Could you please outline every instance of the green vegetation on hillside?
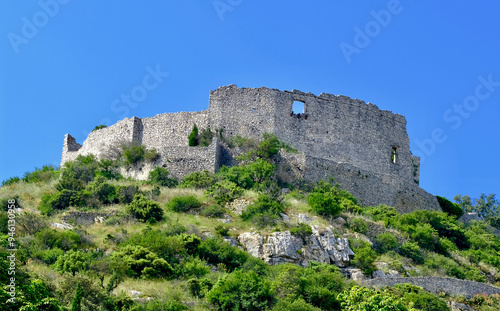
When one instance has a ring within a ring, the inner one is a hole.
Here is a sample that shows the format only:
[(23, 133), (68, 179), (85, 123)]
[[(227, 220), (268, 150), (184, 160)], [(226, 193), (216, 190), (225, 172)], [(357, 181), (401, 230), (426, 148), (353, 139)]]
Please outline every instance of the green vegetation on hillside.
[[(313, 231), (309, 224), (283, 221), (282, 212), (292, 217), (301, 213), (312, 216), (311, 224), (323, 228), (335, 224), (335, 236), (347, 236), (355, 255), (351, 263), (369, 276), (383, 262), (402, 275), (439, 275), (500, 285), (500, 241), (492, 231), (498, 211), (498, 203), (493, 196), (482, 196), (477, 200), (459, 196), (456, 204), (440, 198), (444, 212), (422, 210), (400, 215), (395, 208), (383, 205), (372, 207), (361, 206), (352, 195), (330, 180), (310, 185), (299, 181), (292, 186), (279, 179), (276, 173), (280, 148), (296, 151), (270, 134), (265, 134), (260, 142), (236, 136), (226, 140), (227, 145), (240, 149), (239, 165), (221, 168), (217, 173), (195, 172), (178, 181), (171, 177), (166, 169), (159, 167), (150, 172), (148, 182), (125, 179), (118, 174), (118, 167), (144, 161), (152, 161), (158, 155), (140, 146), (125, 146), (118, 160), (98, 160), (92, 155), (80, 156), (60, 169), (48, 166), (26, 173), (23, 178), (10, 178), (0, 186), (0, 310), (327, 310), (448, 310), (446, 300), (458, 300), (481, 310), (498, 308), (500, 297), (477, 296), (469, 300), (460, 297), (436, 296), (417, 286), (404, 284), (377, 290), (361, 286), (346, 278), (336, 266), (312, 262), (306, 267), (290, 264), (271, 266), (226, 241), (252, 229), (263, 234), (286, 230), (306, 243)], [(61, 223), (61, 217), (69, 212), (106, 214), (104, 221), (65, 229), (54, 228), (50, 223)], [(456, 220), (460, 213), (458, 205), (466, 211), (477, 211), (483, 220), (464, 224)], [(15, 297), (11, 303), (9, 267), (15, 265)], [(240, 215), (231, 209), (235, 199), (249, 203)], [(210, 135), (192, 135), (206, 146)], [(9, 217), (16, 220), (15, 234), (8, 226)], [(14, 260), (8, 258), (12, 244), (17, 249)], [(217, 218), (231, 217), (231, 223), (223, 224)], [(132, 300), (131, 291), (139, 291), (137, 299)], [(288, 195), (280, 191), (284, 186), (291, 190)]]

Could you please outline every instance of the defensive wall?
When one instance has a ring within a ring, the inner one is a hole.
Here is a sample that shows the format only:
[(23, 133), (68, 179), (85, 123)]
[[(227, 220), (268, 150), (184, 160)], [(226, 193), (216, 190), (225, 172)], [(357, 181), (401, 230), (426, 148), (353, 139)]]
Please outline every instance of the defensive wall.
[[(209, 109), (198, 112), (165, 113), (148, 118), (136, 118), (124, 119), (109, 127), (92, 132), (81, 146), (69, 134), (65, 135), (61, 165), (79, 155), (95, 154), (99, 158), (114, 158), (119, 155), (120, 146), (127, 143), (139, 143), (150, 149), (155, 148), (161, 157), (151, 165), (141, 165), (122, 172), (126, 176), (144, 179), (154, 166), (165, 166), (173, 176), (180, 178), (192, 172), (205, 169), (214, 172), (223, 164), (232, 163), (227, 158), (228, 153), (224, 144), (215, 139), (209, 147), (189, 147), (188, 137), (195, 122), (200, 130), (207, 128), (223, 130), (224, 137), (238, 136), (260, 138), (264, 132), (274, 133), (280, 139), (298, 149), (299, 154), (287, 154), (282, 152), (280, 174), (289, 180), (300, 179), (315, 181), (332, 176), (344, 188), (359, 198), (362, 204), (369, 205), (385, 204), (394, 206), (403, 212), (419, 209), (439, 209), (437, 199), (418, 186), (420, 170), (420, 159), (411, 155), (404, 116), (380, 109), (375, 105), (347, 97), (322, 93), (318, 96), (298, 91), (282, 91), (266, 88), (239, 88), (233, 84), (210, 92)], [(296, 101), (304, 103), (304, 111), (293, 111), (293, 106)]]
[(363, 285), (373, 286), (375, 287), (394, 286), (395, 284), (408, 283), (419, 286), (428, 291), (437, 294), (441, 292), (457, 296), (464, 296), (468, 298), (471, 298), (477, 294), (484, 294), (489, 295), (496, 294), (500, 294), (500, 288), (492, 286), (487, 284), (474, 281), (454, 279), (455, 278), (433, 277), (396, 277), (394, 278), (377, 278), (363, 281)]

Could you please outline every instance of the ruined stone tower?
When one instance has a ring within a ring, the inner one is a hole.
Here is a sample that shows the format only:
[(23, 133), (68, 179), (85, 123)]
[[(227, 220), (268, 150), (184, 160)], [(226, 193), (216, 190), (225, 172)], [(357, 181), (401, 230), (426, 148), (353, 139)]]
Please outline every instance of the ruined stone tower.
[[(146, 178), (149, 171), (155, 166), (165, 166), (175, 177), (182, 177), (194, 171), (204, 170), (215, 171), (223, 164), (224, 145), (215, 139), (209, 147), (188, 147), (188, 136), (195, 122), (199, 128), (224, 129), (224, 137), (237, 136), (260, 138), (264, 132), (272, 133), (299, 150), (298, 154), (280, 154), (287, 169), (283, 173), (291, 178), (300, 178), (310, 181), (315, 181), (332, 176), (344, 188), (360, 199), (362, 204), (369, 205), (385, 204), (396, 207), (401, 213), (419, 209), (438, 209), (439, 205), (435, 197), (418, 187), (420, 159), (411, 155), (405, 117), (388, 111), (381, 110), (375, 105), (347, 97), (322, 93), (318, 96), (298, 91), (283, 91), (265, 88), (239, 88), (233, 84), (210, 92), (209, 109), (198, 112), (165, 113), (153, 117), (140, 119), (135, 117), (122, 120), (111, 126), (91, 133), (81, 146), (69, 134), (65, 136), (61, 165), (79, 155), (94, 154), (99, 158), (112, 158), (120, 144), (134, 142), (139, 143), (150, 149), (155, 148), (161, 156), (154, 165), (142, 167), (140, 172), (134, 172), (133, 177)], [(292, 109), (294, 102), (303, 102), (303, 111), (295, 113)]]

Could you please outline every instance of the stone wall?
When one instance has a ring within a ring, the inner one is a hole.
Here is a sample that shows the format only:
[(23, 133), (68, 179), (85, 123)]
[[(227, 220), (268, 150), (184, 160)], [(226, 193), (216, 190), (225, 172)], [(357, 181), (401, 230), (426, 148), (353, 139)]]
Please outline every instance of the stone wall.
[(397, 277), (393, 278), (379, 278), (363, 281), (363, 284), (369, 286), (381, 287), (386, 286), (394, 286), (395, 284), (406, 283), (410, 283), (419, 286), (432, 293), (438, 293), (442, 291), (448, 294), (456, 295), (457, 296), (462, 295), (468, 298), (470, 298), (477, 294), (481, 294), (483, 293), (488, 295), (495, 294), (500, 294), (500, 288), (483, 283), (473, 281), (454, 279), (455, 278), (432, 277), (409, 277), (405, 278), (401, 277)]
[[(274, 133), (281, 139), (299, 150), (299, 154), (288, 154), (282, 156), (279, 175), (291, 179), (296, 178), (315, 181), (333, 176), (344, 188), (360, 198), (362, 204), (371, 205), (385, 204), (397, 207), (402, 213), (422, 208), (439, 209), (437, 200), (418, 186), (420, 170), (420, 159), (411, 155), (405, 117), (388, 111), (380, 110), (377, 106), (344, 96), (337, 96), (323, 93), (318, 96), (298, 91), (283, 91), (265, 88), (239, 88), (231, 84), (210, 92), (209, 109), (198, 112), (167, 113), (141, 119), (135, 117), (120, 121), (110, 127), (92, 132), (81, 146), (69, 135), (65, 136), (61, 165), (81, 154), (94, 154), (99, 158), (116, 158), (121, 144), (136, 142), (159, 152), (160, 158), (153, 164), (143, 164), (123, 170), (124, 176), (145, 179), (153, 166), (164, 166), (178, 179), (196, 170), (217, 171), (221, 164), (235, 164), (226, 146), (216, 143), (209, 147), (188, 147), (188, 137), (195, 122), (200, 130), (210, 127), (213, 131), (223, 128), (225, 137), (238, 136), (260, 138), (264, 132)], [(293, 113), (292, 106), (294, 101), (304, 102), (303, 113)]]

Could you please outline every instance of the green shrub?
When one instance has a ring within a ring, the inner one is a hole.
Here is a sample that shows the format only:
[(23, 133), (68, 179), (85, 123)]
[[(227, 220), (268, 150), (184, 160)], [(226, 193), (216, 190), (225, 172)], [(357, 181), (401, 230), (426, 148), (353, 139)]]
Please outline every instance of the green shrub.
[[(23, 207), (20, 205), (19, 196), (17, 195), (14, 196), (9, 198), (4, 198), (0, 199), (0, 210), (3, 211), (7, 211), (9, 210), (9, 206), (12, 206), (17, 209)], [(14, 203), (8, 203), (10, 202), (8, 201), (12, 202), (13, 199)]]
[(209, 206), (204, 208), (200, 211), (200, 215), (211, 218), (220, 218), (224, 216), (224, 208), (221, 206), (217, 204), (213, 204)]
[(60, 271), (62, 273), (66, 272), (70, 272), (74, 276), (76, 272), (80, 272), (85, 271), (89, 268), (91, 259), (91, 254), (83, 252), (79, 250), (75, 251), (76, 250), (70, 250), (58, 258), (54, 265), (56, 270)]
[(127, 204), (131, 203), (135, 195), (140, 193), (139, 189), (137, 186), (133, 185), (128, 185), (130, 186), (117, 186), (115, 192), (116, 192), (115, 203)]
[(107, 126), (103, 124), (99, 125), (95, 126), (95, 127), (92, 131), (92, 132), (105, 128), (107, 128)]
[(424, 258), (419, 246), (416, 243), (409, 241), (403, 243), (401, 247), (399, 249), (399, 253), (403, 256), (411, 259), (417, 264), (421, 264), (424, 262)]
[(396, 236), (395, 236), (389, 232), (385, 232), (377, 235), (375, 238), (374, 248), (380, 253), (384, 253), (393, 250), (397, 247), (398, 243)]
[(30, 183), (43, 182), (45, 182), (57, 177), (58, 177), (59, 173), (52, 165), (45, 165), (40, 169), (41, 168), (37, 168), (32, 172), (25, 172), (24, 177), (23, 176), (22, 181)]
[(161, 258), (155, 253), (144, 247), (137, 245), (126, 245), (111, 255), (111, 258), (116, 269), (123, 271), (130, 277), (155, 278), (172, 277), (174, 271), (168, 262)]
[(127, 205), (127, 209), (129, 213), (140, 221), (154, 223), (163, 219), (163, 211), (158, 203), (152, 200), (147, 199), (144, 195), (140, 194), (136, 194), (133, 199), (131, 203)]
[(412, 310), (407, 308), (407, 304), (404, 300), (393, 295), (386, 291), (376, 291), (365, 287), (354, 286), (338, 295), (339, 300), (343, 310), (351, 310), (355, 311), (368, 310), (382, 310), (405, 311)]
[(367, 233), (369, 229), (367, 221), (366, 221), (363, 219), (358, 217), (354, 217), (356, 218), (349, 219), (349, 226), (353, 231), (358, 232), (363, 234)]
[(85, 203), (81, 193), (73, 190), (64, 189), (57, 192), (52, 195), (48, 194), (43, 195), (40, 203), (39, 209), (42, 213), (46, 215), (50, 215), (56, 210), (62, 210), (67, 208), (70, 206), (81, 206)]
[(185, 188), (192, 188), (201, 189), (210, 187), (210, 186), (216, 182), (216, 178), (215, 174), (210, 172), (206, 170), (200, 172), (199, 171), (191, 173), (183, 178), (180, 184), (180, 187)]
[(162, 186), (171, 188), (177, 186), (178, 182), (177, 179), (169, 177), (169, 172), (166, 168), (160, 167), (156, 167), (155, 169), (149, 172), (149, 176), (148, 179), (150, 183), (155, 184)]
[(107, 204), (114, 203), (116, 198), (116, 190), (115, 186), (111, 185), (112, 184), (107, 183), (105, 178), (101, 176), (96, 176), (94, 181), (89, 183), (85, 189), (91, 197), (93, 197), (103, 204)]
[(206, 262), (196, 257), (190, 257), (189, 260), (180, 265), (180, 270), (179, 275), (180, 275), (185, 278), (193, 277), (200, 278), (210, 273), (211, 271), (210, 267), (207, 266)]
[(16, 176), (14, 177), (10, 177), (9, 179), (5, 180), (2, 181), (2, 186), (6, 186), (11, 185), (15, 183), (18, 183), (20, 180), (20, 178)]
[(199, 145), (207, 147), (208, 146), (211, 144), (214, 136), (214, 134), (209, 127), (208, 129), (203, 129), (198, 139), (199, 143)]
[(223, 204), (229, 202), (242, 195), (244, 191), (244, 189), (240, 187), (235, 183), (228, 180), (224, 180), (217, 182), (211, 186), (207, 191), (206, 189), (206, 194), (214, 198), (218, 204)]
[(144, 146), (140, 145), (133, 144), (131, 145), (126, 145), (122, 146), (123, 151), (124, 163), (125, 165), (129, 165), (137, 163), (143, 160), (145, 154), (145, 150)]
[(160, 257), (166, 260), (170, 263), (174, 263), (178, 262), (178, 256), (182, 257), (188, 255), (193, 255), (197, 253), (199, 244), (201, 243), (201, 240), (195, 236), (189, 235), (184, 236), (182, 235), (169, 236), (167, 231), (153, 230), (150, 228), (130, 236), (122, 245), (138, 246), (142, 246), (147, 248), (158, 255)]
[(157, 160), (159, 159), (160, 155), (157, 151), (157, 150), (153, 148), (154, 149), (146, 149), (144, 155), (145, 162), (146, 161), (154, 163)]
[(101, 176), (107, 179), (114, 179), (118, 180), (123, 178), (123, 176), (117, 171), (118, 163), (119, 162), (108, 159), (101, 159), (98, 164), (98, 169), (95, 174), (97, 175), (95, 176)]
[(340, 213), (342, 209), (340, 203), (341, 197), (337, 188), (326, 182), (321, 180), (313, 190), (308, 196), (308, 203), (311, 207), (313, 211), (320, 215), (328, 217), (334, 217)]
[(40, 259), (43, 262), (48, 265), (50, 265), (56, 262), (58, 258), (64, 255), (64, 251), (56, 247), (52, 249), (46, 249), (37, 251), (33, 253), (33, 257)]
[(452, 202), (445, 198), (440, 196), (436, 196), (437, 199), (442, 210), (448, 214), (457, 218), (457, 219), (461, 217), (462, 216), (464, 212), (461, 207), (461, 206), (457, 204)]
[(375, 269), (375, 267), (373, 263), (377, 256), (376, 252), (374, 251), (369, 243), (359, 240), (354, 243), (351, 243), (353, 251), (355, 254), (353, 260), (350, 260), (352, 264), (362, 270), (366, 275), (370, 275)]
[(81, 243), (81, 237), (75, 232), (71, 230), (61, 231), (55, 230), (51, 228), (46, 228), (41, 230), (35, 234), (35, 239), (43, 246), (50, 248), (59, 248), (66, 251), (77, 248)]
[(344, 211), (350, 212), (355, 214), (359, 214), (362, 212), (362, 208), (351, 200), (346, 198), (342, 198), (340, 201), (340, 206), (343, 212)]
[(465, 279), (465, 269), (457, 263), (451, 259), (439, 254), (434, 253), (430, 253), (426, 255), (424, 264), (429, 267), (435, 269), (439, 270), (443, 272), (447, 275), (456, 278), (461, 279)]
[(188, 140), (189, 146), (195, 146), (199, 145), (198, 136), (198, 129), (195, 123), (191, 132), (188, 137)]
[(217, 235), (222, 237), (229, 236), (229, 228), (226, 226), (222, 224), (219, 224), (215, 226), (215, 232)]
[(241, 218), (246, 221), (250, 221), (261, 227), (265, 227), (269, 225), (273, 225), (281, 218), (280, 213), (283, 213), (285, 208), (281, 203), (275, 200), (271, 197), (267, 195), (260, 195), (256, 202), (248, 206), (246, 210), (242, 213)]
[(312, 305), (307, 303), (304, 299), (300, 298), (299, 298), (295, 300), (289, 299), (285, 299), (278, 301), (278, 303), (273, 307), (272, 311), (321, 311), (321, 309), (317, 308)]
[(266, 280), (261, 278), (253, 271), (246, 272), (240, 271), (236, 271), (219, 279), (213, 287), (207, 294), (207, 300), (215, 306), (217, 310), (225, 311), (240, 310), (256, 311), (261, 310), (265, 310), (271, 307), (274, 301), (273, 293), (270, 284)]
[(304, 240), (308, 237), (313, 234), (311, 226), (308, 225), (304, 223), (301, 223), (297, 225), (290, 229), (290, 233), (293, 235), (298, 237)]
[(167, 209), (176, 212), (186, 212), (190, 210), (191, 209), (195, 209), (200, 207), (201, 205), (200, 201), (194, 196), (192, 195), (186, 195), (184, 196), (178, 196), (171, 199), (166, 205)]
[(206, 278), (202, 278), (204, 279), (192, 279), (188, 280), (188, 289), (192, 296), (200, 298), (203, 298), (206, 294), (213, 286), (212, 282), (208, 279)]
[(450, 310), (447, 305), (446, 301), (424, 290), (420, 287), (409, 283), (405, 283), (401, 284), (397, 284), (392, 288), (387, 288), (390, 292), (395, 294), (396, 296), (401, 297), (408, 303), (413, 303), (414, 308), (421, 310), (429, 311), (440, 310)]
[(210, 263), (215, 265), (220, 264), (224, 264), (230, 271), (238, 268), (242, 267), (247, 260), (248, 256), (246, 252), (237, 248), (232, 246), (220, 238), (216, 237), (207, 239), (200, 244), (198, 248), (200, 258), (204, 259)]
[(79, 155), (74, 161), (69, 161), (64, 164), (64, 168), (61, 169), (61, 177), (58, 184), (56, 186), (57, 190), (65, 189), (78, 191), (84, 188), (85, 184), (93, 180), (97, 171), (99, 170), (99, 164), (96, 159), (94, 155), (90, 154), (86, 156)]

